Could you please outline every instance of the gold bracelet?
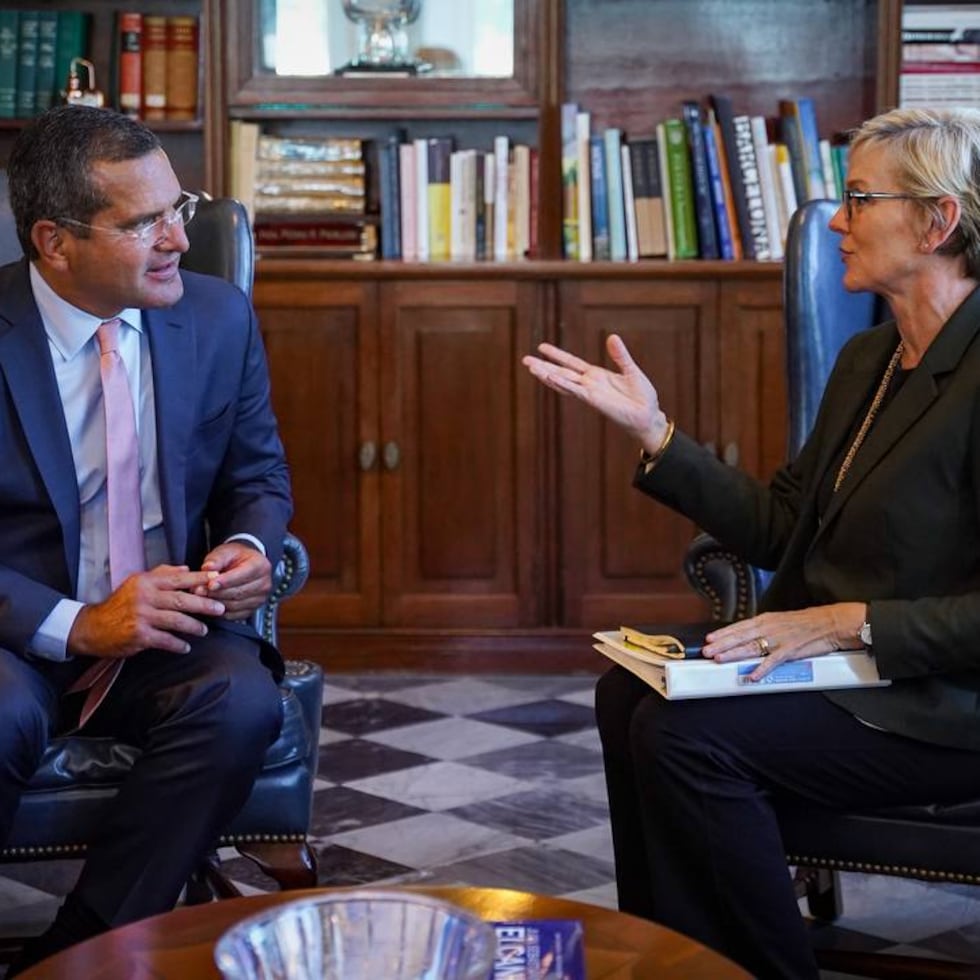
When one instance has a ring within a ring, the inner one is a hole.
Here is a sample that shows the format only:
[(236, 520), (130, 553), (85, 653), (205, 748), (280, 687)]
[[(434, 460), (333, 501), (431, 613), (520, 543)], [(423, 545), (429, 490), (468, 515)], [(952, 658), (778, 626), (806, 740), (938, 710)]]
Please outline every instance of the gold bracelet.
[(641, 447), (640, 460), (647, 474), (660, 461), (668, 448), (673, 438), (675, 431), (675, 424), (673, 420), (668, 420), (667, 431), (665, 436), (660, 446), (655, 453), (651, 454)]

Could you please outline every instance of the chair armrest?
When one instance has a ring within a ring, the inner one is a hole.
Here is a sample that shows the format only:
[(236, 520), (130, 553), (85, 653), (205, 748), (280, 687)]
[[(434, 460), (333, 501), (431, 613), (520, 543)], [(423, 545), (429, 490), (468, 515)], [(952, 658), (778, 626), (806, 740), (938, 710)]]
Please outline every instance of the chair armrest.
[(273, 572), (273, 585), (271, 593), (265, 603), (256, 611), (253, 624), (256, 631), (262, 638), (275, 646), (277, 639), (278, 604), (284, 599), (298, 592), (304, 585), (309, 575), (309, 556), (302, 542), (292, 534), (287, 533), (283, 543), (283, 554)]
[(729, 622), (755, 615), (758, 599), (768, 581), (768, 574), (750, 565), (706, 533), (700, 533), (689, 545), (684, 562), (684, 571), (693, 589), (711, 603), (711, 619)]

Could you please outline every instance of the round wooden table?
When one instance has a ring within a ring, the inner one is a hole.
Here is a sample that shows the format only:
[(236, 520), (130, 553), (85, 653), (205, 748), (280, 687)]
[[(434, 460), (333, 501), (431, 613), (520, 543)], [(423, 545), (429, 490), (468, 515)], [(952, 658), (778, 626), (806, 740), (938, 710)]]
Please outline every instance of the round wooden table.
[[(720, 955), (673, 930), (612, 910), (574, 901), (508, 890), (461, 887), (427, 887), (412, 890), (443, 898), (488, 920), (577, 918), (584, 924), (587, 980), (656, 978), (660, 980), (744, 980), (750, 975)], [(301, 890), (285, 893), (265, 894), (182, 908), (119, 928), (55, 955), (22, 974), (22, 980), (62, 980), (79, 977), (88, 980), (221, 980), (212, 955), (216, 941), (225, 930), (243, 918), (280, 903), (319, 894), (324, 890)]]

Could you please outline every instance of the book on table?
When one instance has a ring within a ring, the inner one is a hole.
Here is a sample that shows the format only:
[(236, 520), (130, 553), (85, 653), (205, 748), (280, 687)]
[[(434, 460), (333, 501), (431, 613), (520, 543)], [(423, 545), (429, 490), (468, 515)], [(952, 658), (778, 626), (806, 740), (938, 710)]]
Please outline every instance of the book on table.
[[(891, 682), (880, 679), (874, 659), (864, 650), (843, 651), (800, 660), (786, 661), (777, 665), (760, 682), (748, 679), (763, 658), (755, 658), (725, 663), (687, 655), (687, 649), (700, 648), (695, 636), (676, 637), (686, 655), (662, 656), (626, 640), (621, 630), (594, 633), (595, 650), (639, 677), (665, 698), (676, 699), (774, 693), (803, 690), (815, 690), (886, 685)], [(712, 627), (701, 625), (701, 642)]]

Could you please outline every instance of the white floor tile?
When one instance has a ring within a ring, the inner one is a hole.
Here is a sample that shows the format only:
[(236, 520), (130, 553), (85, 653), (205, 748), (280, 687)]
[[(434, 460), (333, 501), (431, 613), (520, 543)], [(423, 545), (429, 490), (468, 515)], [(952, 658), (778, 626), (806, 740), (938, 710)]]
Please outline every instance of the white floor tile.
[(462, 715), (540, 700), (540, 695), (534, 691), (517, 691), (476, 678), (461, 678), (452, 681), (416, 687), (388, 694), (387, 699), (448, 714)]
[(346, 785), (355, 789), (432, 811), (441, 811), (529, 789), (529, 784), (520, 780), (453, 762), (438, 762), (348, 782)]
[(531, 842), (523, 838), (473, 824), (447, 814), (428, 813), (370, 828), (365, 828), (336, 835), (330, 842), (367, 853), (414, 868), (430, 868), (454, 863), (480, 855), (525, 846)]
[(514, 729), (463, 718), (447, 718), (403, 726), (365, 735), (365, 739), (403, 750), (416, 752), (444, 760), (451, 760), (539, 741), (541, 737)]

